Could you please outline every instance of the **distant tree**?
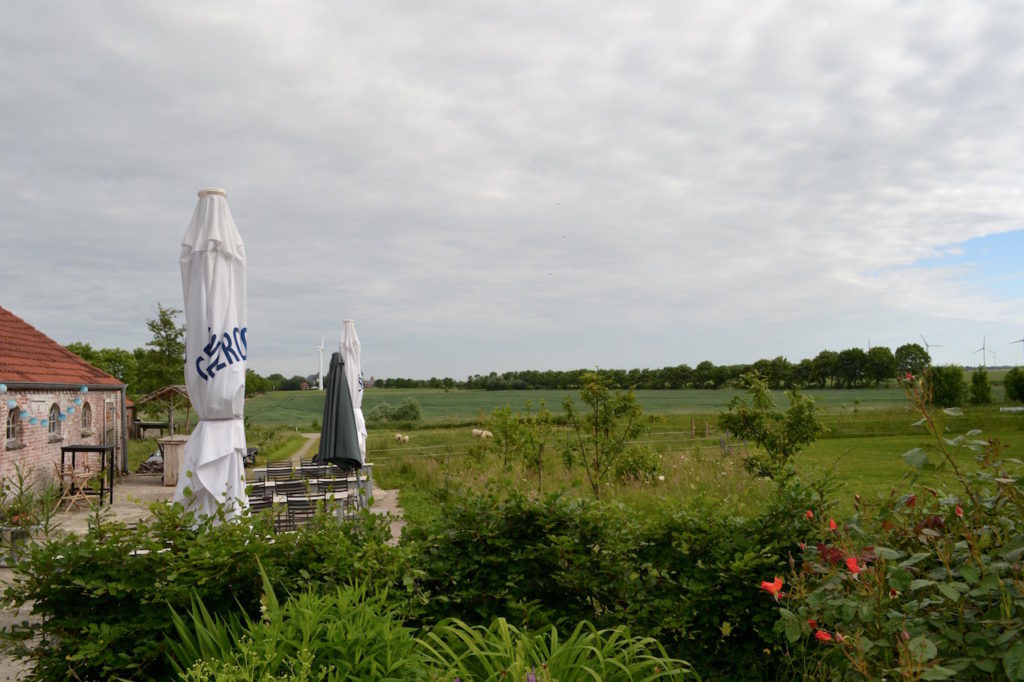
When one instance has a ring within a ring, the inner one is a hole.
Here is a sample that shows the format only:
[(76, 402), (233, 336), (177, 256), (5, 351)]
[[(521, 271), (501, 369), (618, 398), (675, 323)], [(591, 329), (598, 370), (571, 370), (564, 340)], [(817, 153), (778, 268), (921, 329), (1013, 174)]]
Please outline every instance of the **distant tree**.
[(579, 398), (589, 411), (578, 409), (572, 396), (566, 396), (562, 403), (570, 433), (565, 443), (565, 461), (582, 463), (596, 499), (600, 496), (601, 486), (615, 466), (616, 461), (628, 451), (628, 443), (645, 430), (642, 418), (643, 411), (632, 390), (625, 393), (611, 394), (607, 379), (595, 373), (586, 373), (580, 378), (583, 382)]
[(254, 371), (246, 368), (245, 392), (245, 396), (250, 397), (255, 395), (269, 392), (272, 388), (272, 384), (268, 379), (261, 377)]
[(961, 367), (952, 365), (937, 367), (929, 367), (925, 372), (925, 379), (931, 398), (932, 404), (941, 407), (954, 407), (962, 405), (967, 393), (967, 386), (963, 376), (963, 371)]
[(1008, 372), (1004, 378), (1004, 387), (1007, 400), (1017, 402), (1024, 402), (1024, 372), (1019, 367), (1015, 367)]
[(283, 381), (279, 384), (278, 390), (286, 391), (301, 390), (303, 384), (307, 383), (305, 378), (299, 375), (295, 375), (290, 378)]
[(148, 393), (168, 385), (177, 384), (184, 384), (185, 327), (176, 324), (175, 317), (182, 311), (165, 307), (157, 303), (157, 318), (146, 321), (147, 326), (153, 336), (146, 344), (148, 347), (138, 359), (137, 375), (139, 392)]
[(993, 400), (991, 387), (986, 369), (978, 369), (971, 375), (970, 400), (971, 404), (978, 405), (984, 405), (991, 404)]
[(73, 342), (65, 347), (70, 351), (74, 353), (93, 366), (113, 376), (133, 389), (136, 381), (137, 361), (135, 356), (132, 352), (117, 348), (93, 349), (89, 343)]
[(692, 383), (694, 388), (701, 389), (714, 387), (714, 381), (715, 367), (712, 362), (706, 360), (699, 363), (694, 369), (692, 376)]
[(836, 365), (838, 357), (838, 353), (830, 350), (822, 350), (812, 361), (813, 366), (812, 381), (813, 385), (824, 387), (828, 384), (834, 385), (836, 374)]
[(894, 353), (897, 371), (901, 377), (909, 373), (915, 376), (921, 376), (926, 368), (931, 364), (931, 359), (926, 349), (919, 344), (915, 343), (909, 343), (899, 346)]
[(874, 346), (867, 351), (865, 367), (865, 378), (870, 381), (873, 381), (877, 386), (883, 382), (893, 379), (896, 375), (897, 365), (893, 352), (887, 347), (879, 346)]
[(775, 477), (782, 473), (789, 460), (807, 445), (815, 441), (819, 433), (823, 430), (813, 398), (803, 395), (797, 390), (788, 392), (790, 405), (784, 413), (778, 409), (767, 384), (755, 371), (742, 376), (742, 382), (747, 389), (750, 401), (737, 396), (729, 404), (726, 412), (720, 415), (718, 425), (739, 439), (753, 442), (763, 450), (748, 456), (744, 463), (749, 472), (760, 476)]
[(865, 380), (867, 360), (867, 354), (861, 348), (851, 348), (840, 352), (837, 356), (834, 370), (836, 378), (842, 387), (851, 388), (859, 385)]

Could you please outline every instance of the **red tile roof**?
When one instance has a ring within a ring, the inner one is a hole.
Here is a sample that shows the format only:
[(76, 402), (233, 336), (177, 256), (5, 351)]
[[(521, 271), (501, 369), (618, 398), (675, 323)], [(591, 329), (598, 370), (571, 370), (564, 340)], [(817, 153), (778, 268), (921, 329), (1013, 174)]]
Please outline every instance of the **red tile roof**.
[(89, 364), (12, 313), (0, 306), (0, 382), (11, 384), (28, 383), (99, 385), (122, 386), (122, 382)]

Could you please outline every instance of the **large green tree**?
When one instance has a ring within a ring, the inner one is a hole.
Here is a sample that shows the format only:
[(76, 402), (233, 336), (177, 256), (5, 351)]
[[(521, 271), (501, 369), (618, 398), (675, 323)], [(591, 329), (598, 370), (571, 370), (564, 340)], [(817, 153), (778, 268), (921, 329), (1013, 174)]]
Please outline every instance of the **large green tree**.
[(138, 393), (148, 393), (172, 384), (184, 384), (185, 326), (179, 326), (174, 318), (183, 311), (165, 307), (157, 303), (157, 318), (147, 320), (147, 326), (153, 336), (146, 344), (147, 348), (142, 353), (138, 363)]
[(894, 353), (898, 373), (902, 376), (908, 374), (915, 376), (921, 376), (926, 368), (931, 364), (931, 359), (926, 349), (919, 344), (915, 343), (910, 343), (899, 346)]
[(73, 342), (65, 346), (68, 350), (74, 353), (92, 365), (116, 378), (131, 388), (136, 382), (137, 361), (135, 356), (132, 352), (118, 348), (93, 349), (89, 343)]
[(876, 386), (885, 381), (891, 380), (896, 376), (897, 364), (893, 353), (888, 347), (878, 346), (874, 346), (867, 352), (865, 368), (865, 376), (867, 380), (874, 382)]
[(840, 352), (837, 356), (834, 369), (835, 375), (842, 387), (850, 388), (860, 385), (864, 380), (866, 375), (867, 355), (862, 348), (851, 348)]

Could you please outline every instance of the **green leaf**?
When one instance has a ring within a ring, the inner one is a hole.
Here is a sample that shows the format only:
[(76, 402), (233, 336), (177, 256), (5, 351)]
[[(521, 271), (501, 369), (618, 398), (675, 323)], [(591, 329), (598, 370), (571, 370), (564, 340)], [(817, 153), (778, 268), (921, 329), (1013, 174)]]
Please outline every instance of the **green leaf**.
[(1004, 670), (1008, 678), (1012, 680), (1019, 680), (1024, 679), (1024, 640), (1018, 640), (1004, 655), (1002, 660)]
[(958, 602), (960, 597), (959, 593), (950, 583), (939, 583), (937, 588), (941, 594), (951, 601)]
[(903, 556), (903, 553), (886, 547), (876, 547), (876, 553), (879, 559), (882, 559), (888, 561), (892, 561), (897, 560)]
[(929, 639), (922, 635), (911, 640), (908, 644), (908, 650), (915, 660), (922, 663), (930, 660), (937, 655), (937, 649), (934, 643)]
[(889, 583), (892, 588), (900, 592), (905, 591), (911, 587), (913, 579), (912, 575), (908, 570), (896, 568), (889, 574)]
[(914, 448), (902, 454), (903, 458), (908, 465), (920, 470), (929, 465), (929, 461), (926, 452), (921, 448)]
[(911, 591), (915, 591), (922, 588), (934, 585), (936, 581), (925, 579), (916, 579), (911, 582), (910, 587), (909, 587)]
[(977, 582), (980, 575), (980, 572), (977, 567), (969, 564), (965, 564), (959, 567), (959, 572), (968, 585), (973, 585)]
[(921, 676), (921, 680), (943, 680), (953, 678), (957, 673), (954, 671), (937, 665), (936, 667), (930, 668), (924, 671)]

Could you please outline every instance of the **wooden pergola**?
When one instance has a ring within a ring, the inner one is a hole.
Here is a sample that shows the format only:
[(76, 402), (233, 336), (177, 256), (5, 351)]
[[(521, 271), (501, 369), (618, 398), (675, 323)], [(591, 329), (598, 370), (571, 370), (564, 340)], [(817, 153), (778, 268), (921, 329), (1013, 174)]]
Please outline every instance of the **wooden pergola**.
[[(149, 394), (135, 401), (136, 408), (151, 402), (161, 402), (166, 404), (168, 419), (166, 423), (169, 430), (169, 435), (174, 436), (174, 425), (173, 412), (184, 403), (186, 410), (185, 430), (187, 434), (190, 417), (191, 402), (185, 385), (168, 385)], [(152, 424), (153, 427), (158, 427), (162, 424)], [(140, 422), (140, 425), (146, 423)]]

